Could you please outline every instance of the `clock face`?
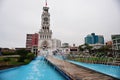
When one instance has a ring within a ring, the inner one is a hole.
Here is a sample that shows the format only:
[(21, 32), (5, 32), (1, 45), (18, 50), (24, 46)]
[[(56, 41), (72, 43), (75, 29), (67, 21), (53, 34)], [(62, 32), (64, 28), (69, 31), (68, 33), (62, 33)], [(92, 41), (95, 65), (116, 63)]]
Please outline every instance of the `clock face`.
[(48, 21), (48, 18), (46, 17), (45, 16), (44, 21)]

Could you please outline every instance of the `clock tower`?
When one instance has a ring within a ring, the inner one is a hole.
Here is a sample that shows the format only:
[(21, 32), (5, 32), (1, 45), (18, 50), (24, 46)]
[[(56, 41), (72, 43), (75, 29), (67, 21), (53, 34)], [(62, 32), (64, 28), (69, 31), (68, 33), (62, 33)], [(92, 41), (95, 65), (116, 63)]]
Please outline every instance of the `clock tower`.
[(47, 1), (45, 7), (43, 7), (43, 11), (41, 17), (41, 28), (39, 32), (39, 37), (38, 48), (39, 50), (44, 49), (51, 49), (52, 47), (52, 30), (50, 30), (50, 20), (49, 7), (47, 7)]

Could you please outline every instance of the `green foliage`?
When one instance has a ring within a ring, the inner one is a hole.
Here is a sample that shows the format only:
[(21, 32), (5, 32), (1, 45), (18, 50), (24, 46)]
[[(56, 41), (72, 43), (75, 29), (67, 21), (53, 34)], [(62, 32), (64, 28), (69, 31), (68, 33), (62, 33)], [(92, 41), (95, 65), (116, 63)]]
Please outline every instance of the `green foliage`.
[(28, 51), (24, 49), (20, 49), (22, 50), (17, 50), (16, 52), (19, 56), (20, 54), (19, 61), (20, 62), (24, 62), (24, 60), (25, 60), (27, 55), (29, 51)]
[(26, 60), (24, 59), (29, 59), (31, 62), (32, 58), (33, 60), (35, 56), (33, 53), (31, 53), (28, 51), (24, 49), (16, 51), (17, 54), (20, 55), (19, 62), (24, 62)]
[(29, 51), (24, 49), (20, 49), (22, 50), (17, 50), (16, 53), (21, 56), (26, 56), (27, 54), (28, 52), (29, 54)]
[[(111, 58), (111, 57), (79, 57), (79, 58), (72, 58), (71, 60), (79, 61), (79, 62), (89, 62), (89, 63), (107, 63), (107, 62), (113, 62), (113, 60), (116, 60), (114, 58)], [(69, 59), (70, 59), (70, 58)]]
[(103, 52), (98, 52), (94, 55), (97, 57), (103, 57), (107, 55)]
[(19, 65), (21, 63), (18, 62), (18, 58), (10, 58), (10, 63), (9, 61), (10, 65)]
[(84, 44), (79, 46), (79, 51), (83, 51), (88, 50), (90, 53), (91, 51), (91, 50), (93, 47), (88, 44)]
[(26, 57), (26, 58), (31, 60), (34, 59), (35, 55), (32, 53), (28, 53)]
[(84, 51), (84, 48), (81, 47), (84, 45), (81, 45), (78, 47), (79, 51)]
[(2, 55), (16, 55), (16, 53), (14, 52), (2, 52)]
[(5, 62), (10, 61), (10, 58), (6, 57), (7, 58), (3, 58), (3, 59)]
[[(16, 66), (20, 65), (27, 64), (32, 60), (34, 59), (35, 55), (32, 53), (31, 53), (28, 51), (24, 49), (20, 50), (17, 50), (14, 54), (20, 55), (20, 57), (6, 57), (8, 56), (4, 57), (0, 57), (0, 66), (4, 65), (5, 67), (5, 65), (8, 66)], [(10, 55), (10, 53), (3, 53), (6, 55)]]
[(0, 62), (4, 61), (4, 58), (2, 57), (0, 57)]
[(26, 59), (24, 60), (25, 64), (27, 64), (32, 60), (28, 59)]

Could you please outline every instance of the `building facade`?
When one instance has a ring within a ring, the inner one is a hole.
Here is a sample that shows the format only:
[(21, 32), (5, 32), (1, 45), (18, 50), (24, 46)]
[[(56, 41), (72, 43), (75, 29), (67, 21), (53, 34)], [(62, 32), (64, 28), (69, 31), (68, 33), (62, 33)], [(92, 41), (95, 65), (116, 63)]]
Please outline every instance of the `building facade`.
[(104, 37), (102, 35), (98, 35), (98, 43), (96, 40), (96, 43), (103, 44), (104, 44)]
[(85, 37), (85, 43), (88, 44), (94, 44), (94, 39), (92, 35), (87, 35), (87, 37)]
[(32, 35), (34, 34), (27, 34), (26, 37), (26, 48), (31, 49), (32, 47)]
[(64, 48), (68, 48), (69, 47), (69, 43), (62, 43), (62, 47)]
[(52, 39), (52, 30), (50, 30), (50, 18), (49, 7), (47, 7), (47, 4), (44, 8), (43, 6), (43, 11), (41, 17), (41, 28), (38, 34), (39, 34), (38, 43), (38, 52), (40, 52), (44, 50), (46, 50), (50, 52), (51, 53), (50, 51), (57, 49), (61, 47), (61, 41), (57, 39)]
[(59, 49), (61, 46), (61, 41), (57, 39), (52, 39), (52, 49), (55, 50)]
[(113, 35), (111, 36), (113, 45), (112, 46), (113, 49), (116, 50), (120, 50), (120, 34), (116, 35)]
[(37, 53), (38, 47), (38, 34), (36, 33), (34, 34), (27, 34), (26, 37), (26, 46), (27, 50), (29, 50), (34, 53)]
[(77, 46), (76, 47), (74, 43), (72, 47), (71, 45), (69, 52), (70, 50), (70, 54), (77, 54), (79, 50)]
[(61, 47), (61, 41), (57, 39), (52, 39), (52, 30), (50, 30), (50, 18), (49, 7), (47, 7), (47, 1), (44, 7), (43, 6), (43, 11), (41, 17), (41, 28), (38, 33), (32, 34), (27, 34), (26, 39), (26, 48), (31, 50), (32, 52), (36, 53), (41, 54), (43, 50), (43, 54), (46, 50), (48, 52), (49, 50), (49, 53), (52, 53), (52, 51)]
[(49, 9), (49, 7), (43, 7), (43, 12), (41, 16), (41, 20), (42, 18), (41, 23), (41, 28), (39, 32), (39, 36), (38, 49), (42, 49), (47, 48), (48, 49), (52, 49), (52, 30), (50, 30), (50, 15), (48, 11)]
[(32, 35), (32, 46), (35, 45), (33, 46), (38, 46), (38, 33), (36, 33)]
[(85, 38), (85, 43), (88, 44), (104, 44), (104, 37), (101, 35), (95, 35), (95, 33), (91, 33), (91, 35), (87, 35)]

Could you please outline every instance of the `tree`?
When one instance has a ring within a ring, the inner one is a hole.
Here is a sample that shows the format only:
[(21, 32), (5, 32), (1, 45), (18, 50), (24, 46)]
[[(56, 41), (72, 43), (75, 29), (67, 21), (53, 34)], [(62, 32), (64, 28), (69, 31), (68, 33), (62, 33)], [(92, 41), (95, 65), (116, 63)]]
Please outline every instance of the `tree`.
[(81, 45), (78, 47), (79, 51), (84, 51), (83, 45)]
[(31, 60), (34, 59), (35, 56), (34, 53), (28, 53), (26, 57), (28, 57), (26, 58)]
[(88, 44), (85, 44), (86, 47), (85, 47), (89, 52), (90, 54), (93, 47)]
[(24, 49), (19, 49), (21, 50), (17, 50), (16, 52), (19, 56), (20, 55), (19, 61), (22, 62), (24, 62), (24, 59), (26, 59), (26, 57), (29, 52), (30, 51), (28, 51)]

